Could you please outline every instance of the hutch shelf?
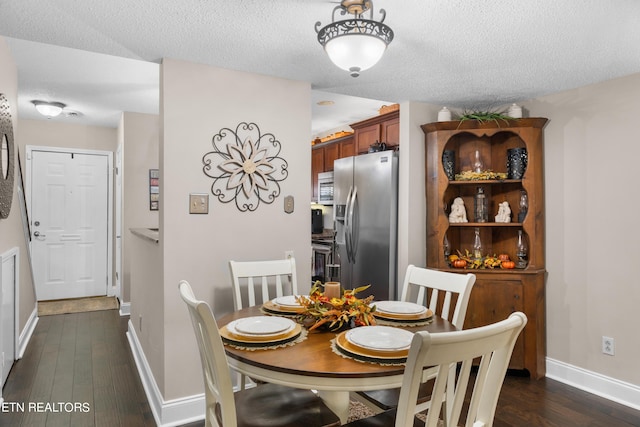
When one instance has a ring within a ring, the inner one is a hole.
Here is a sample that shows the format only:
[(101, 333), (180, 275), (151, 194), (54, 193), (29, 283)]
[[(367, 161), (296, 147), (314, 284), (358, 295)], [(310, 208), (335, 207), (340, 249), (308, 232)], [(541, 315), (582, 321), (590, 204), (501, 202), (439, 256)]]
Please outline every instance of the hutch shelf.
[[(472, 328), (503, 320), (514, 311), (522, 311), (528, 316), (528, 322), (514, 349), (510, 365), (512, 369), (527, 370), (533, 379), (545, 376), (545, 282), (543, 146), (543, 129), (547, 121), (544, 117), (483, 122), (472, 120), (429, 123), (422, 126), (426, 139), (427, 267), (461, 273), (473, 272), (477, 278), (470, 300), (464, 328)], [(522, 235), (526, 249), (525, 263), (514, 269), (490, 268), (453, 268), (447, 254), (473, 253), (477, 230), (480, 239), (482, 256), (505, 254), (512, 260), (518, 260), (518, 236)], [(521, 151), (526, 150), (524, 174), (508, 173), (508, 151)], [(487, 202), (488, 216), (485, 222), (478, 222), (475, 217), (474, 200), (481, 189)], [(449, 222), (449, 216), (453, 202), (458, 198), (463, 200), (468, 222)], [(469, 179), (463, 172), (474, 170), (508, 174), (492, 179)], [(494, 222), (502, 202), (507, 202), (511, 210), (511, 222)], [(528, 205), (520, 209), (520, 202), (524, 195)], [(443, 154), (447, 160), (448, 172), (445, 168)]]

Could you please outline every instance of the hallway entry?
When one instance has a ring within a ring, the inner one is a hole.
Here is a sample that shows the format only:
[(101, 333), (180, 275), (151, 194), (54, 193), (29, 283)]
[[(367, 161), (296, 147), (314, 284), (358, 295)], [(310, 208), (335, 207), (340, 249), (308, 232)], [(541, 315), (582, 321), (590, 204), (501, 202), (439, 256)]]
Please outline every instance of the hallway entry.
[(45, 147), (31, 148), (27, 155), (30, 197), (31, 250), (37, 301), (107, 295), (110, 281), (109, 209), (111, 152), (79, 152), (49, 151)]

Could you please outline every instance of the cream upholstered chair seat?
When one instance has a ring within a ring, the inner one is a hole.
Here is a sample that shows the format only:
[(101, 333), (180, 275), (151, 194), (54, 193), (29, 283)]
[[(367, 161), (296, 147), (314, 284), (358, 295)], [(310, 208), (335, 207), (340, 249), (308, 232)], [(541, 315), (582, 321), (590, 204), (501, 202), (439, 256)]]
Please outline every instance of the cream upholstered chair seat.
[[(441, 419), (445, 426), (457, 426), (460, 421), (463, 406), (467, 390), (473, 387), (466, 418), (462, 424), (467, 427), (484, 427), (493, 425), (496, 407), (500, 392), (516, 340), (527, 322), (526, 316), (518, 311), (502, 321), (478, 328), (452, 332), (430, 334), (426, 332), (416, 332), (412, 341), (403, 378), (398, 407), (373, 416), (344, 425), (350, 427), (412, 427), (417, 426), (436, 427)], [(435, 383), (431, 392), (431, 404), (426, 415), (426, 424), (415, 416), (419, 388), (422, 381), (422, 372), (425, 367), (436, 370)], [(470, 381), (471, 368), (475, 358), (480, 358), (480, 364), (474, 381)], [(451, 382), (450, 366), (460, 364), (459, 372)]]
[[(474, 274), (462, 274), (446, 272), (409, 265), (406, 270), (401, 297), (401, 301), (414, 302), (426, 306), (439, 316), (448, 320), (459, 329), (463, 328), (469, 300), (476, 278)], [(400, 391), (399, 387), (394, 389), (378, 390), (357, 393), (355, 397), (375, 412), (379, 412), (397, 407)], [(419, 394), (419, 404), (417, 411), (419, 412), (428, 408), (429, 396), (428, 384), (423, 385)], [(430, 369), (425, 372), (424, 377), (426, 379), (435, 377), (436, 369)]]
[(298, 389), (272, 384), (264, 384), (260, 386), (239, 391), (234, 393), (231, 379), (231, 375), (222, 340), (214, 317), (210, 307), (206, 302), (197, 300), (188, 282), (182, 280), (179, 284), (179, 292), (189, 311), (199, 350), (203, 373), (206, 403), (205, 426), (246, 427), (278, 426), (283, 427), (331, 427), (340, 425), (339, 417), (329, 409), (317, 395), (309, 390)]

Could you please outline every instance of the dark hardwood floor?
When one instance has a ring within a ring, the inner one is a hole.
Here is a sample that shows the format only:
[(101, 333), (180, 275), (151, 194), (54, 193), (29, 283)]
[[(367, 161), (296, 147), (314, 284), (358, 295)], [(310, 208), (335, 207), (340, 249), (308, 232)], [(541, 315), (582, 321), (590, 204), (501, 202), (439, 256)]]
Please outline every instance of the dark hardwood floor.
[[(3, 389), (5, 404), (0, 412), (0, 426), (109, 426), (137, 427), (156, 426), (138, 375), (125, 334), (128, 318), (119, 316), (117, 310), (94, 312), (41, 317), (23, 358), (16, 362)], [(640, 412), (547, 378), (536, 381), (513, 373), (506, 378), (498, 404), (494, 425), (498, 427), (517, 426), (580, 427), (615, 427), (640, 426)], [(190, 427), (204, 426), (204, 422), (190, 423)], [(74, 409), (68, 405), (76, 403), (79, 407)]]
[(0, 426), (120, 426), (127, 427), (156, 425), (137, 372), (125, 334), (128, 318), (120, 317), (117, 310), (101, 311), (40, 317), (34, 333), (22, 359), (14, 364), (3, 390), (4, 400), (14, 408), (3, 407), (6, 412), (0, 413)]

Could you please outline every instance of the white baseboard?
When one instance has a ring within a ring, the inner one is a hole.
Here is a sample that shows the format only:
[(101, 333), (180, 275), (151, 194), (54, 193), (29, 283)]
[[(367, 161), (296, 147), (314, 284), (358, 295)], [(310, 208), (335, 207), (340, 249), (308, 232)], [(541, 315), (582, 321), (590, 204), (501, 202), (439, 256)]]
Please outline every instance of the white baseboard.
[(18, 351), (16, 355), (16, 360), (23, 358), (24, 353), (34, 331), (39, 319), (38, 315), (37, 306), (36, 302), (36, 306), (32, 312), (25, 326), (21, 332), (19, 337), (18, 344)]
[(130, 302), (120, 302), (120, 306), (119, 313), (121, 317), (130, 315), (131, 311), (131, 306)]
[(205, 395), (201, 394), (173, 400), (165, 401), (158, 387), (141, 345), (137, 337), (133, 324), (129, 319), (128, 326), (127, 336), (140, 377), (156, 423), (160, 427), (167, 427), (178, 426), (204, 419), (205, 407)]
[(625, 382), (593, 372), (553, 359), (546, 358), (546, 377), (553, 379), (571, 386), (635, 409), (640, 410), (640, 386)]

